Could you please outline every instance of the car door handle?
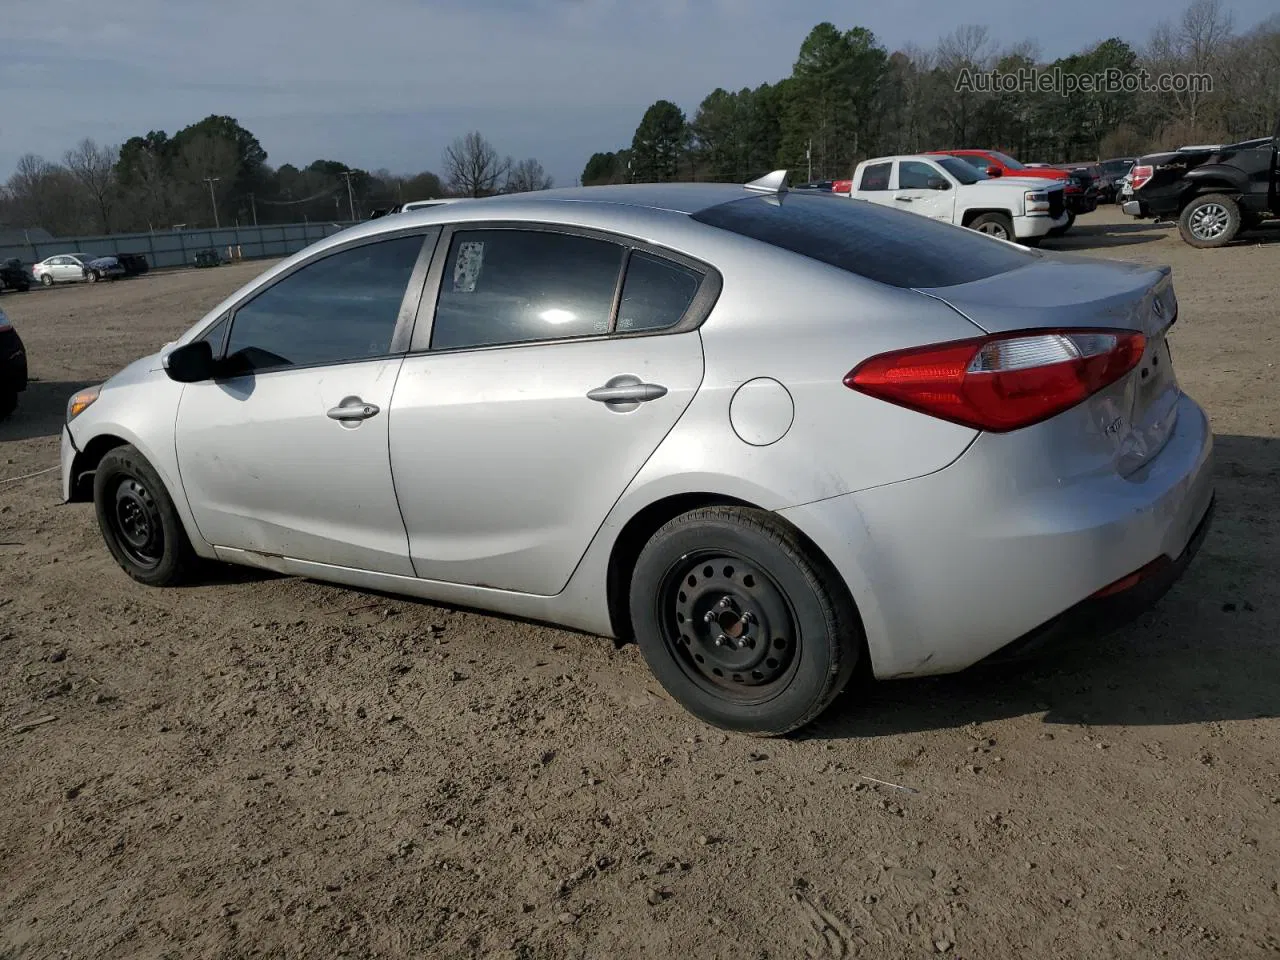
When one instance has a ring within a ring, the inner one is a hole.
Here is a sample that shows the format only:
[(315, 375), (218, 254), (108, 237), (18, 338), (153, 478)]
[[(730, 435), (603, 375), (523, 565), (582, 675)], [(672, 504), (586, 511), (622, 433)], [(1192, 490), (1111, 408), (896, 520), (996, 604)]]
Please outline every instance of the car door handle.
[(592, 389), (585, 395), (591, 400), (608, 404), (641, 403), (657, 399), (666, 395), (668, 391), (664, 385), (640, 382), (617, 384), (611, 382), (603, 386)]
[(893, 198), (897, 201), (902, 202), (913, 202), (913, 198), (908, 196), (898, 195)]
[(381, 409), (376, 405), (362, 401), (359, 397), (346, 397), (339, 405), (328, 410), (326, 415), (332, 419), (343, 422), (363, 421), (377, 415)]

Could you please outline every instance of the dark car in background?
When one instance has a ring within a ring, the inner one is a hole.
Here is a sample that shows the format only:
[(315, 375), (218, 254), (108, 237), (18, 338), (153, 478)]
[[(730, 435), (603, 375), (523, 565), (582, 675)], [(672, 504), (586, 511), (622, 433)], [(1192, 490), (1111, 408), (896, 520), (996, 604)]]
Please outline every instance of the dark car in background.
[(27, 359), (23, 342), (3, 311), (0, 309), (0, 420), (6, 419), (16, 407), (19, 392), (26, 390), (28, 379)]
[(125, 276), (137, 276), (149, 271), (149, 263), (145, 255), (138, 253), (117, 253), (115, 257), (124, 271)]
[(0, 262), (0, 291), (13, 290), (24, 292), (28, 291), (33, 282), (33, 278), (19, 258), (8, 258)]
[(1111, 158), (1100, 162), (1099, 165), (1106, 179), (1109, 192), (1099, 198), (1104, 202), (1119, 202), (1122, 186), (1122, 182), (1131, 169), (1135, 162), (1136, 158)]

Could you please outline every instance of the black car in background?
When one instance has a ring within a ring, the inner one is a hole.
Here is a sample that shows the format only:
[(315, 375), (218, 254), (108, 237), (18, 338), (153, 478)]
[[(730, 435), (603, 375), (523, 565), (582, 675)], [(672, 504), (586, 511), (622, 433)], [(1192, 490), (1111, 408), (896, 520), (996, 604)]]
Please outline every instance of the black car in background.
[(26, 389), (28, 380), (27, 361), (24, 344), (3, 311), (0, 309), (0, 420), (7, 418), (15, 409), (19, 393)]
[(32, 282), (32, 278), (20, 259), (10, 258), (0, 262), (0, 291), (13, 290), (24, 292), (29, 290)]
[(1101, 169), (1106, 180), (1106, 190), (1099, 198), (1104, 202), (1118, 202), (1121, 189), (1121, 183), (1132, 167), (1137, 158), (1113, 158), (1101, 161), (1098, 165)]
[(146, 273), (149, 269), (149, 263), (145, 255), (138, 253), (118, 253), (114, 255), (122, 268), (124, 268), (126, 276), (135, 276)]

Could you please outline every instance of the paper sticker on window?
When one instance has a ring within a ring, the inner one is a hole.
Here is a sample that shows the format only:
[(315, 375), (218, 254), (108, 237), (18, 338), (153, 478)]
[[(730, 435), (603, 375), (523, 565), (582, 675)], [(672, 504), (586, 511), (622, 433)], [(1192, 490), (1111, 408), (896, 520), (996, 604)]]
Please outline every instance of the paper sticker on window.
[(453, 275), (453, 292), (470, 293), (474, 292), (483, 266), (485, 243), (481, 241), (466, 241), (459, 244)]

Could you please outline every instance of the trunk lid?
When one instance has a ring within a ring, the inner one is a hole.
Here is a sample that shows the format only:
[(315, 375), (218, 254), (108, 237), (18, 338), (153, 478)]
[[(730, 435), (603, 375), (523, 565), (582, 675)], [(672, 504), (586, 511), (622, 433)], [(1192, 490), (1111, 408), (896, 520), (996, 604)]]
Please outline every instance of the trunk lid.
[(1048, 428), (1061, 432), (1059, 440), (1088, 462), (1076, 461), (1076, 467), (1097, 468), (1102, 460), (1125, 476), (1135, 471), (1157, 454), (1173, 430), (1180, 391), (1173, 368), (1166, 333), (1178, 315), (1170, 268), (1100, 261), (1059, 255), (1038, 257), (1035, 264), (966, 284), (918, 291), (945, 302), (989, 334), (1067, 328), (1111, 328), (1140, 331), (1147, 338), (1142, 360), (1128, 375), (1047, 423)]

